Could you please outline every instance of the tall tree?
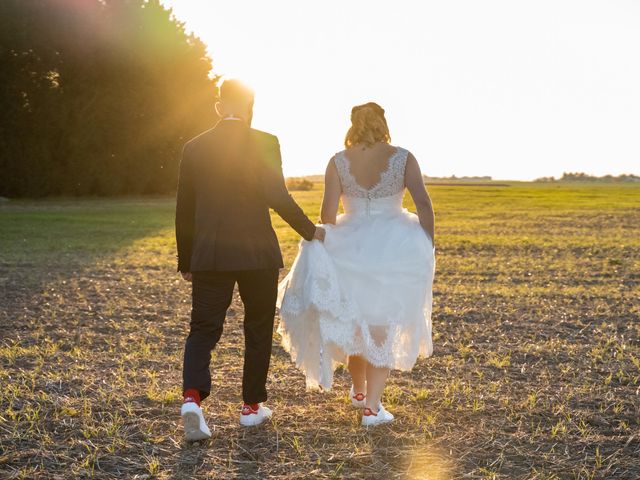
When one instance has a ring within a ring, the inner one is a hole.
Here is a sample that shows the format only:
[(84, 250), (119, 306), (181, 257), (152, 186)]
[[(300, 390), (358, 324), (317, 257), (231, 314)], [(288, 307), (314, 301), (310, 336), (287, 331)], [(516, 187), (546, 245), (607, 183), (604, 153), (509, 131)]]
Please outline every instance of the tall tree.
[(175, 187), (180, 148), (186, 139), (209, 127), (214, 121), (215, 79), (210, 77), (211, 63), (203, 43), (184, 28), (158, 0), (3, 0), (0, 5), (0, 61), (4, 67), (0, 74), (0, 196), (23, 196), (152, 193), (169, 192)]

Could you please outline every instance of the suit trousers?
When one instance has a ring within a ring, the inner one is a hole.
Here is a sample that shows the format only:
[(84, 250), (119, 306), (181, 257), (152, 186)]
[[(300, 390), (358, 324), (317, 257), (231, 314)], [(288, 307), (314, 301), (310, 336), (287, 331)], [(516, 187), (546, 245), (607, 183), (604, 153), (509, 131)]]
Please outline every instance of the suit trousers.
[(231, 302), (236, 282), (245, 309), (244, 324), (245, 345), (242, 389), (243, 401), (250, 404), (262, 402), (267, 399), (266, 382), (270, 362), (279, 269), (264, 269), (262, 270), (192, 272), (192, 308), (189, 334), (185, 344), (183, 368), (183, 391), (192, 388), (199, 390), (202, 400), (211, 394), (211, 353), (221, 337), (226, 314)]

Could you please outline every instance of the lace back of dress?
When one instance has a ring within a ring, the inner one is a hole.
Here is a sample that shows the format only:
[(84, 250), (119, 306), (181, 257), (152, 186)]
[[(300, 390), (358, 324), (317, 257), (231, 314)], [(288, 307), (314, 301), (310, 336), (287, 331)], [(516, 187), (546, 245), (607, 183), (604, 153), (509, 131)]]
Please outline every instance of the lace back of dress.
[(397, 147), (396, 151), (388, 160), (389, 164), (387, 169), (381, 175), (380, 180), (376, 185), (371, 188), (367, 189), (358, 184), (356, 180), (351, 173), (350, 168), (349, 160), (346, 156), (344, 151), (340, 152), (335, 155), (334, 160), (342, 186), (343, 194), (348, 196), (366, 198), (381, 198), (395, 195), (401, 192), (405, 186), (404, 182), (405, 170), (408, 152), (405, 148)]

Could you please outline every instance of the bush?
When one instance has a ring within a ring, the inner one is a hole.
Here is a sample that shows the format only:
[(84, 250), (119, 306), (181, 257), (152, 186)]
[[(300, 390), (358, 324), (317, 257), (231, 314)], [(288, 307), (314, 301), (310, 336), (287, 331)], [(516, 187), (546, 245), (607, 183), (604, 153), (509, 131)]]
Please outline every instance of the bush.
[(305, 178), (300, 177), (291, 177), (286, 179), (286, 185), (288, 190), (293, 191), (309, 191), (313, 189), (314, 183), (310, 181)]

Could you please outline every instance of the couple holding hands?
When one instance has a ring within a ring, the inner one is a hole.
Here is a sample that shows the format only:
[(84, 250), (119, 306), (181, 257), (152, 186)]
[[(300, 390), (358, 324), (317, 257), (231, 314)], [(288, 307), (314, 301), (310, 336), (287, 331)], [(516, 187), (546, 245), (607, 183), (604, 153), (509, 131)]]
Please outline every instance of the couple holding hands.
[[(178, 268), (185, 280), (192, 281), (192, 307), (190, 329), (184, 349), (182, 419), (187, 441), (203, 440), (211, 436), (200, 405), (211, 392), (210, 356), (222, 334), (224, 322), (236, 283), (245, 309), (244, 324), (245, 345), (240, 425), (257, 426), (272, 417), (272, 411), (262, 403), (267, 400), (266, 382), (270, 361), (276, 305), (280, 310), (279, 330), (283, 345), (306, 377), (307, 387), (331, 389), (335, 367), (346, 364), (353, 380), (349, 398), (354, 406), (362, 410), (362, 426), (373, 426), (394, 420), (380, 401), (390, 369), (411, 370), (419, 355), (432, 355), (431, 328), (432, 285), (435, 263), (433, 208), (416, 159), (408, 150), (390, 145), (390, 135), (383, 109), (373, 102), (353, 107), (344, 150), (334, 155), (327, 165), (320, 226), (316, 226), (288, 194), (282, 171), (279, 142), (275, 136), (251, 128), (254, 93), (236, 79), (222, 83), (217, 110), (221, 121), (185, 144), (180, 168), (176, 213)], [(278, 241), (269, 219), (272, 208), (303, 238), (297, 258), (287, 276), (278, 285), (279, 269), (284, 267)], [(417, 215), (402, 208), (405, 189), (411, 194), (417, 210)], [(337, 215), (341, 200), (344, 213)]]

